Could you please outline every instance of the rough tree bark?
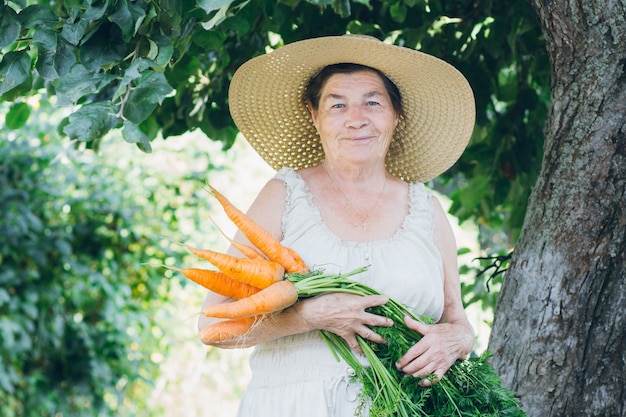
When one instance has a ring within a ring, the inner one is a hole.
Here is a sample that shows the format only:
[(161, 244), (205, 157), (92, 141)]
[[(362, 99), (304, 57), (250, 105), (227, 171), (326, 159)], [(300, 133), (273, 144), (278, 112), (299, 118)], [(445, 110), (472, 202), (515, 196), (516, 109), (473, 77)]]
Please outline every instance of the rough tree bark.
[(496, 354), (492, 362), (506, 384), (518, 393), (529, 416), (626, 416), (626, 82), (626, 3), (622, 0), (532, 0), (545, 34), (552, 67), (551, 108), (546, 127), (543, 165), (529, 202), (527, 217), (498, 301), (489, 349)]

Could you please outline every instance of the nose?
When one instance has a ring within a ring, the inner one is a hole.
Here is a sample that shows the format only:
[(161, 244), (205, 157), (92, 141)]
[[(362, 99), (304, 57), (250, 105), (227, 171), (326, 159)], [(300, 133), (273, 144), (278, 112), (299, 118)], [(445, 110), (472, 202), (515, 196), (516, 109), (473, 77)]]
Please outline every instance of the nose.
[(350, 128), (354, 128), (358, 129), (363, 127), (367, 125), (369, 121), (365, 114), (364, 109), (358, 106), (352, 106), (348, 109), (346, 121), (346, 126)]

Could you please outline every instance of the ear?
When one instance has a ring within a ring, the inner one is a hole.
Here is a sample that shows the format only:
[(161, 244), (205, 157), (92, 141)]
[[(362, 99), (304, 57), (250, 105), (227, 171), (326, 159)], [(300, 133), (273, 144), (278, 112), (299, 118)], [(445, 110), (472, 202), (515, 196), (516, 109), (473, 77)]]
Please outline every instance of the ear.
[(307, 101), (306, 104), (307, 109), (309, 112), (311, 116), (313, 122), (317, 129), (318, 117), (318, 113), (313, 107), (310, 101)]

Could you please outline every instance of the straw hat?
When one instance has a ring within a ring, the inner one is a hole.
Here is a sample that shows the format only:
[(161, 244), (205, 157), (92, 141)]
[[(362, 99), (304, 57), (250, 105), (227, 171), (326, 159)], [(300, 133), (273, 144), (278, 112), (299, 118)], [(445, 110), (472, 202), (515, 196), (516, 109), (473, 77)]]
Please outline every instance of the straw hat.
[(324, 67), (335, 63), (355, 63), (378, 69), (397, 85), (402, 95), (404, 113), (397, 126), (386, 160), (386, 167), (390, 173), (408, 182), (424, 182), (441, 174), (456, 162), (467, 145), (473, 130), (475, 114), (474, 96), (468, 82), (458, 70), (442, 60), (409, 48), (386, 44), (373, 37), (353, 35), (312, 38), (289, 44), (245, 62), (235, 73), (230, 86), (229, 101), (231, 115), (243, 136), (266, 162), (276, 170), (289, 166), (296, 170), (320, 164), (325, 158), (319, 137), (303, 99), (303, 94), (309, 79)]

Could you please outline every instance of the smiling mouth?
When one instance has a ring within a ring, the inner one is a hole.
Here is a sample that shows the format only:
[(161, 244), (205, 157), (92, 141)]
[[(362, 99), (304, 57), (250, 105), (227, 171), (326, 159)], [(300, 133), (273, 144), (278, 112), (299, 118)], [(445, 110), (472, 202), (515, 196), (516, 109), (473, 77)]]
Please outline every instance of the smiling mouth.
[(367, 136), (351, 137), (346, 137), (343, 139), (352, 142), (361, 142), (375, 139), (375, 136), (371, 135), (365, 135)]

